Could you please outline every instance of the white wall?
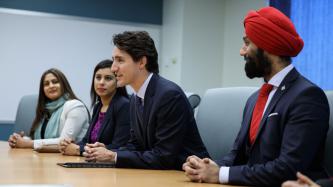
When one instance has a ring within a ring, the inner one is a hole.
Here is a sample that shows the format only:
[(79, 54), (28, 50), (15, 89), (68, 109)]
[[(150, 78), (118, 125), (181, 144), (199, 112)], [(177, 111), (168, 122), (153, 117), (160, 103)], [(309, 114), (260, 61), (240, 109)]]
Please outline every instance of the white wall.
[(217, 0), (209, 0), (205, 1), (199, 0), (186, 0), (185, 2), (183, 32), (183, 41), (182, 76), (181, 83), (186, 91), (202, 94), (206, 89), (215, 87), (221, 85), (221, 74), (223, 66), (221, 59), (223, 58), (223, 42), (224, 18), (224, 10), (220, 8), (224, 8), (225, 1)]
[[(244, 70), (244, 60), (239, 54), (239, 50), (242, 44), (243, 28), (243, 18), (250, 9), (257, 9), (267, 5), (266, 0), (182, 0), (164, 0), (163, 15), (162, 53), (162, 75), (171, 80), (180, 84), (185, 91), (198, 93), (202, 96), (207, 89), (218, 87), (243, 86), (259, 86), (261, 79), (251, 80), (246, 77)], [(170, 63), (175, 56), (176, 64)], [(170, 27), (175, 32), (165, 32), (167, 29), (171, 31)]]
[(224, 8), (225, 12), (224, 27), (223, 57), (222, 62), (223, 60), (222, 82), (221, 87), (242, 86), (259, 86), (263, 80), (259, 79), (249, 79), (246, 75), (244, 71), (244, 62), (243, 57), (240, 56), (239, 53), (240, 48), (243, 43), (242, 37), (244, 33), (243, 24), (243, 20), (245, 16), (249, 10), (256, 10), (261, 7), (266, 6), (266, 0), (251, 0), (247, 1), (239, 0), (227, 0)]
[(170, 80), (178, 84), (180, 84), (182, 68), (181, 66), (182, 62), (182, 46), (183, 40), (182, 36), (183, 30), (183, 17), (184, 1), (180, 0), (164, 0), (163, 3), (163, 16), (162, 37), (161, 50), (159, 54), (162, 56), (160, 62), (160, 73), (165, 76)]
[(87, 104), (90, 104), (89, 94), (91, 79), (94, 67), (99, 61), (111, 57), (112, 47), (112, 35), (127, 30), (144, 30), (148, 31), (156, 43), (158, 50), (159, 48), (161, 27), (159, 26), (102, 22), (97, 20), (79, 19), (71, 17), (61, 17), (47, 14), (37, 15), (28, 15), (32, 12), (20, 11), (13, 13), (9, 13), (5, 11), (0, 12), (0, 21), (1, 25), (0, 34), (0, 83), (1, 87), (0, 98), (1, 102), (0, 109), (0, 120), (14, 120), (19, 100), (24, 94), (38, 94), (39, 81), (41, 74), (47, 69), (54, 67), (58, 68), (63, 71), (69, 80), (75, 93)]
[(75, 19), (64, 17), (45, 16), (5, 13), (0, 11), (0, 21), (1, 25), (0, 34), (0, 84), (2, 88), (0, 95), (1, 102), (0, 111), (0, 120), (14, 120), (18, 102), (23, 95), (37, 93), (39, 79), (42, 72), (51, 67), (56, 67), (60, 69), (66, 74), (76, 93), (85, 102), (89, 105), (89, 90), (92, 71), (96, 63), (111, 56), (112, 47), (111, 40), (113, 34), (128, 30), (147, 30), (152, 36), (156, 43), (159, 53), (161, 75), (179, 84), (185, 91), (198, 93), (202, 96), (207, 89), (217, 87), (242, 86), (258, 86), (261, 80), (249, 80), (244, 74), (244, 60), (239, 55), (239, 50), (242, 43), (243, 29), (242, 20), (249, 9), (257, 9), (266, 5), (266, 0), (165, 0), (163, 6), (163, 27), (158, 26), (130, 24), (131, 23), (103, 22), (95, 20)]

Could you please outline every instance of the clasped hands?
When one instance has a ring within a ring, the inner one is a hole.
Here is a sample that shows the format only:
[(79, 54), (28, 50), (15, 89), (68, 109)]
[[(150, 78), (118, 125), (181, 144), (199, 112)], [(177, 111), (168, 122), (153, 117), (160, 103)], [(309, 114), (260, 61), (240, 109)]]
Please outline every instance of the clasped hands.
[(185, 174), (192, 182), (219, 183), (219, 167), (215, 162), (208, 158), (200, 159), (199, 157), (192, 155), (194, 156), (189, 156), (186, 161), (183, 165), (183, 169), (185, 172)]
[(19, 133), (14, 133), (11, 135), (10, 136), (8, 140), (9, 146), (12, 148), (31, 148), (33, 147), (33, 143), (32, 140), (28, 139), (25, 139), (24, 136), (24, 132), (22, 131)]
[(75, 144), (73, 140), (70, 138), (64, 138), (66, 139), (62, 139), (59, 143), (59, 149), (60, 153), (62, 153), (64, 155), (75, 156), (79, 156), (80, 154), (80, 149), (79, 145)]
[(287, 181), (282, 184), (282, 187), (321, 187), (313, 181), (308, 177), (299, 172), (297, 172), (297, 176), (298, 180), (296, 181)]
[(91, 162), (115, 162), (116, 153), (111, 151), (106, 148), (104, 144), (99, 142), (95, 142), (94, 144), (86, 144), (86, 147), (85, 145), (83, 155), (86, 159), (86, 161)]
[[(184, 169), (186, 175), (191, 181), (196, 182), (217, 183), (219, 182), (219, 166), (213, 161), (212, 160), (207, 158), (201, 159), (196, 156), (189, 156), (186, 161), (183, 165), (183, 171)], [(298, 180), (296, 181), (287, 181), (282, 184), (282, 187), (320, 187), (320, 186), (311, 180), (311, 179), (304, 175), (298, 172), (297, 175)]]
[[(104, 144), (99, 142), (96, 142), (92, 144), (86, 144), (84, 148), (84, 152), (83, 152), (82, 156), (84, 156), (86, 161), (91, 162), (113, 162), (115, 161), (116, 153), (109, 150), (108, 150)], [(76, 145), (71, 139), (67, 138), (62, 140), (61, 140), (59, 145), (60, 149), (60, 152), (65, 155), (80, 155), (80, 150), (79, 145)]]

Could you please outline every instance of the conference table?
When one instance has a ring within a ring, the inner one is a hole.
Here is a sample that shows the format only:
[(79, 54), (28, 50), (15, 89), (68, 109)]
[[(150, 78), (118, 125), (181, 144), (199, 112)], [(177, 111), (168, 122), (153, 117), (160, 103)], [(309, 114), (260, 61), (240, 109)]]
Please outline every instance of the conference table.
[(182, 171), (170, 170), (155, 170), (133, 169), (109, 168), (66, 168), (56, 165), (60, 162), (81, 162), (85, 160), (81, 157), (75, 156), (64, 156), (58, 153), (39, 153), (29, 149), (12, 149), (9, 147), (7, 142), (0, 141), (0, 184), (46, 184), (50, 185), (53, 184), (76, 187), (110, 187), (114, 186), (121, 187), (138, 187), (142, 186), (147, 187), (223, 187), (228, 185), (215, 184), (195, 183), (191, 182), (187, 179)]

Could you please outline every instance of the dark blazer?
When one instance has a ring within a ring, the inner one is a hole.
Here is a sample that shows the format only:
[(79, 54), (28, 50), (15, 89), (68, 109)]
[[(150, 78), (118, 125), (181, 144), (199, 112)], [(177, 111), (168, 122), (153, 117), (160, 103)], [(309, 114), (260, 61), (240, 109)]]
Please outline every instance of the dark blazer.
[(117, 156), (116, 167), (131, 168), (162, 169), (180, 169), (188, 156), (193, 155), (200, 157), (209, 157), (208, 153), (200, 137), (191, 107), (183, 91), (174, 83), (154, 74), (149, 82), (144, 99), (143, 124), (140, 123), (137, 114), (136, 97), (132, 96), (130, 103), (131, 127), (131, 138), (126, 148), (117, 150)]
[(333, 178), (329, 178), (331, 179), (321, 179), (317, 181), (315, 182), (322, 187), (333, 187)]
[[(106, 112), (104, 120), (103, 120), (101, 128), (98, 135), (97, 141), (105, 144), (108, 149), (115, 149), (125, 145), (129, 139), (130, 135), (130, 125), (129, 106), (129, 102), (128, 98), (122, 96), (116, 93), (111, 102)], [(102, 102), (98, 102), (95, 106), (93, 110), (93, 115), (91, 120), (90, 125), (85, 136), (78, 144), (80, 147), (80, 153), (84, 152), (84, 147), (86, 143), (91, 143), (91, 132), (94, 126), (98, 119), (99, 113), (102, 106)]]
[(327, 99), (323, 91), (318, 87), (299, 74), (295, 68), (289, 72), (280, 85), (269, 104), (263, 116), (257, 137), (253, 145), (249, 147), (248, 134), (253, 110), (258, 96), (258, 92), (254, 93), (248, 100), (245, 106), (241, 128), (230, 153), (221, 160), (218, 164), (222, 166), (230, 166), (229, 175), (229, 184), (256, 186), (279, 186), (286, 180), (295, 180), (297, 171), (304, 173), (314, 180), (321, 178), (327, 177), (323, 167), (323, 161), (325, 142), (329, 124), (329, 107)]

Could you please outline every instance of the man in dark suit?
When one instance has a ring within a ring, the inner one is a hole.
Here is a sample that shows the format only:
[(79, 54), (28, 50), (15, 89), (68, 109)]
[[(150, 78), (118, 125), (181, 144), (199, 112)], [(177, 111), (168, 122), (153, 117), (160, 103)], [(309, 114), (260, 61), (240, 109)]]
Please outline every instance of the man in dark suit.
[(242, 124), (231, 151), (219, 161), (215, 162), (207, 158), (203, 159), (191, 155), (183, 165), (187, 177), (192, 181), (214, 183), (223, 183), (253, 186), (280, 186), (283, 181), (295, 178), (296, 171), (300, 171), (315, 179), (326, 177), (323, 167), (323, 159), (325, 142), (329, 121), (329, 108), (327, 98), (322, 90), (298, 73), (291, 63), (291, 57), (296, 56), (302, 50), (303, 42), (297, 33), (290, 19), (278, 10), (271, 7), (266, 7), (256, 11), (250, 11), (246, 16), (244, 22), (245, 31), (244, 44), (240, 50), (240, 55), (244, 57), (246, 74), (249, 78), (262, 77), (265, 82), (260, 90), (254, 93), (248, 100), (244, 109)]
[(136, 93), (131, 97), (130, 104), (131, 132), (131, 137), (126, 147), (116, 150), (108, 150), (97, 145), (86, 146), (85, 153), (90, 161), (115, 161), (116, 167), (129, 168), (168, 169), (178, 169), (180, 170), (187, 157), (194, 154), (201, 158), (209, 156), (199, 134), (192, 110), (187, 98), (181, 88), (174, 83), (165, 79), (158, 75), (159, 71), (157, 61), (158, 55), (155, 47), (154, 42), (147, 32), (125, 32), (114, 36), (113, 41), (115, 45), (112, 56), (114, 62), (111, 69), (116, 75), (118, 86), (130, 85)]

